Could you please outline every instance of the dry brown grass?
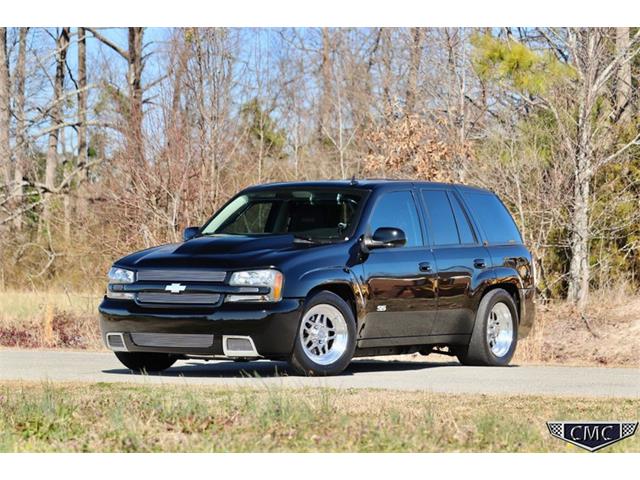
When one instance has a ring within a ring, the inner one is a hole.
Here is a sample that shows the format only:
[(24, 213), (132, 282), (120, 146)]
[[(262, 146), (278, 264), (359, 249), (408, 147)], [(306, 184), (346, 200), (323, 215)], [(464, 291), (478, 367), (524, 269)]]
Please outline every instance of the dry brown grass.
[(580, 364), (611, 366), (640, 366), (640, 297), (624, 288), (619, 288), (614, 290), (593, 292), (585, 315), (579, 314), (573, 306), (566, 302), (554, 301), (547, 304), (537, 305), (537, 313), (535, 326), (529, 336), (520, 342), (514, 362)]
[(28, 348), (59, 348), (98, 349), (102, 347), (97, 318), (97, 308), (101, 295), (89, 293), (83, 294), (54, 291), (40, 292), (0, 290), (0, 346)]

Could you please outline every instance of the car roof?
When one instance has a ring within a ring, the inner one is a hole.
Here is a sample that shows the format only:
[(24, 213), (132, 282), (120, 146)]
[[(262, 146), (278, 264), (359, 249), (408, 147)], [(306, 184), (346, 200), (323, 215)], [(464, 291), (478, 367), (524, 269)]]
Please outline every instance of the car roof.
[(260, 184), (248, 187), (243, 191), (258, 191), (275, 189), (280, 188), (342, 188), (357, 189), (374, 190), (395, 188), (399, 186), (404, 187), (422, 186), (437, 187), (441, 187), (449, 189), (454, 188), (460, 190), (469, 190), (490, 193), (489, 190), (473, 186), (461, 184), (431, 182), (422, 180), (375, 178), (367, 178), (365, 179), (340, 180), (305, 181), (293, 182), (279, 182)]

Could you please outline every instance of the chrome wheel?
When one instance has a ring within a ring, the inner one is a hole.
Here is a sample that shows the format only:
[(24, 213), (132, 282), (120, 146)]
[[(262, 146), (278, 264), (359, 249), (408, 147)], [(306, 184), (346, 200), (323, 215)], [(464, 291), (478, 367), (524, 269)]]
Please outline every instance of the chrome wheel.
[(497, 357), (504, 357), (509, 351), (513, 342), (514, 332), (513, 317), (509, 308), (505, 303), (499, 302), (494, 305), (489, 314), (486, 336), (488, 345), (492, 353)]
[(337, 308), (328, 304), (318, 304), (308, 310), (303, 318), (299, 333), (300, 341), (305, 355), (316, 364), (323, 365), (330, 365), (339, 359), (347, 349), (348, 341), (348, 330), (345, 318)]

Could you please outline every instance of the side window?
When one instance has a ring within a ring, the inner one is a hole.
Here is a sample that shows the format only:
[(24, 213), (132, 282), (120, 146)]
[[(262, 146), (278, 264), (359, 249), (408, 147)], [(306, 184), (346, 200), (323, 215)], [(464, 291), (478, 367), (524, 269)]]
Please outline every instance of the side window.
[(411, 192), (406, 191), (384, 193), (376, 204), (370, 219), (370, 225), (372, 234), (378, 228), (387, 227), (399, 228), (403, 230), (407, 238), (406, 247), (411, 247), (422, 246), (422, 241), (418, 215), (415, 203)]
[(460, 241), (453, 212), (447, 194), (445, 190), (422, 190), (422, 195), (428, 211), (431, 222), (431, 226), (430, 235), (434, 245), (446, 245), (459, 244)]
[(488, 193), (465, 192), (463, 196), (470, 209), (473, 216), (481, 226), (484, 233), (487, 237), (488, 243), (520, 243), (522, 240), (516, 225), (506, 208), (495, 195)]
[(460, 238), (462, 244), (473, 244), (477, 243), (477, 240), (470, 225), (468, 218), (461, 205), (456, 195), (449, 191), (449, 199), (454, 212), (454, 214)]

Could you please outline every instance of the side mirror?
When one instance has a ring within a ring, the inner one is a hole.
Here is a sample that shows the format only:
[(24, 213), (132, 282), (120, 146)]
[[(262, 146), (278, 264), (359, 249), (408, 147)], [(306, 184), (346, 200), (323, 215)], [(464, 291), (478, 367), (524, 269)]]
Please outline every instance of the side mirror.
[(187, 241), (193, 238), (199, 233), (200, 229), (200, 227), (188, 227), (184, 229), (183, 234), (183, 241)]
[(365, 236), (363, 240), (363, 244), (366, 249), (387, 248), (401, 247), (406, 244), (406, 236), (403, 230), (398, 228), (384, 227), (379, 227), (374, 233), (372, 237)]

